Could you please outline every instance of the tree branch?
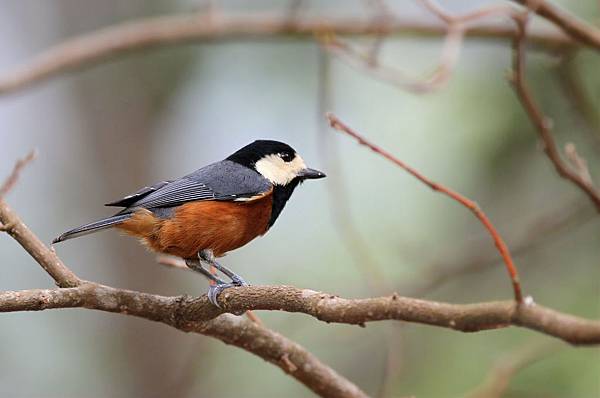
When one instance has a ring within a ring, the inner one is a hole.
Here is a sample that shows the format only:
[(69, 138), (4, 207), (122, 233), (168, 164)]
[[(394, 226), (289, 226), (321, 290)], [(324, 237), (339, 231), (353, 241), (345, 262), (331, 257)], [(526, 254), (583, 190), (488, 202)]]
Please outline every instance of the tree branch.
[(33, 290), (0, 293), (0, 312), (33, 311), (60, 308), (86, 308), (135, 316), (167, 324), (182, 330), (206, 334), (207, 322), (220, 320), (223, 313), (241, 314), (249, 310), (263, 310), (282, 311), (307, 314), (327, 323), (339, 323), (364, 326), (367, 322), (394, 320), (430, 325), (465, 332), (473, 332), (515, 326), (531, 329), (577, 345), (587, 345), (600, 344), (600, 321), (585, 319), (561, 313), (533, 303), (521, 304), (511, 301), (486, 302), (473, 304), (454, 304), (416, 299), (394, 295), (384, 297), (361, 299), (345, 299), (326, 293), (286, 286), (251, 286), (227, 289), (219, 298), (220, 309), (212, 305), (205, 295), (197, 298), (180, 297), (168, 297), (115, 288), (87, 282), (78, 287), (72, 288)]
[(33, 150), (22, 159), (20, 159), (16, 162), (10, 175), (6, 179), (4, 183), (0, 187), (0, 200), (10, 192), (18, 180), (20, 176), (21, 170), (25, 167), (36, 158), (37, 154), (37, 150)]
[[(386, 34), (399, 34), (429, 36), (440, 36), (446, 34), (447, 28), (445, 23), (439, 22), (418, 21), (396, 18), (386, 21), (384, 26), (362, 18), (338, 17), (307, 19), (291, 19), (286, 16), (258, 15), (218, 16), (208, 13), (203, 15), (193, 14), (166, 16), (131, 21), (109, 27), (74, 38), (50, 48), (30, 61), (0, 76), (0, 94), (5, 94), (24, 89), (53, 77), (88, 65), (97, 64), (124, 53), (156, 47), (194, 42), (229, 40), (241, 40), (282, 37), (311, 37), (322, 32), (329, 32), (340, 35), (381, 35), (383, 28)], [(578, 43), (559, 31), (546, 29), (531, 34), (530, 39), (541, 46), (549, 48), (566, 47), (577, 47)], [(516, 33), (514, 27), (509, 25), (485, 24), (472, 24), (467, 32), (468, 36), (483, 38), (512, 38)]]
[(493, 240), (499, 253), (503, 259), (510, 278), (512, 283), (515, 300), (519, 303), (523, 301), (522, 293), (517, 270), (514, 264), (508, 247), (487, 216), (479, 207), (475, 202), (441, 184), (434, 182), (387, 151), (372, 143), (345, 124), (334, 115), (328, 112), (327, 117), (332, 127), (348, 135), (357, 140), (360, 144), (365, 146), (403, 169), (433, 190), (439, 192), (448, 196), (468, 209), (477, 217), (489, 233)]
[[(35, 311), (53, 308), (85, 308), (136, 316), (170, 325), (184, 331), (200, 333), (217, 338), (226, 343), (240, 347), (276, 365), (322, 397), (340, 398), (347, 397), (366, 398), (366, 394), (352, 383), (321, 362), (312, 354), (296, 343), (275, 332), (268, 329), (257, 323), (243, 318), (224, 315), (217, 318), (222, 312), (208, 302), (206, 296), (196, 300), (185, 297), (168, 297), (114, 288), (81, 280), (63, 263), (53, 250), (47, 247), (27, 227), (0, 197), (0, 220), (3, 224), (3, 229), (13, 237), (38, 263), (56, 282), (62, 289), (49, 289), (9, 292), (0, 292), (0, 312), (27, 311)], [(16, 170), (23, 166), (17, 163)]]
[(74, 273), (63, 264), (54, 251), (47, 248), (29, 229), (10, 208), (3, 200), (3, 196), (10, 191), (16, 182), (22, 169), (35, 158), (36, 152), (32, 151), (24, 158), (16, 162), (12, 172), (0, 188), (0, 215), (1, 231), (6, 232), (14, 238), (44, 269), (55, 281), (58, 286), (63, 287), (71, 287), (79, 285), (81, 282)]
[(588, 46), (600, 49), (600, 30), (588, 24), (569, 13), (546, 1), (542, 0), (512, 0), (527, 7), (531, 7), (532, 11), (550, 21), (574, 39)]
[(77, 286), (82, 282), (71, 270), (67, 268), (54, 251), (45, 246), (33, 232), (23, 223), (6, 203), (0, 198), (0, 221), (3, 225), (3, 230), (13, 237), (43, 268), (55, 281), (58, 286), (63, 287), (72, 287)]
[(513, 16), (517, 27), (518, 33), (513, 42), (513, 75), (511, 79), (516, 93), (529, 118), (536, 128), (542, 142), (545, 153), (552, 163), (560, 176), (572, 182), (587, 195), (600, 213), (600, 192), (598, 192), (586, 175), (582, 174), (577, 170), (573, 170), (562, 158), (551, 131), (551, 121), (544, 115), (539, 107), (536, 103), (525, 79), (525, 63), (528, 13)]

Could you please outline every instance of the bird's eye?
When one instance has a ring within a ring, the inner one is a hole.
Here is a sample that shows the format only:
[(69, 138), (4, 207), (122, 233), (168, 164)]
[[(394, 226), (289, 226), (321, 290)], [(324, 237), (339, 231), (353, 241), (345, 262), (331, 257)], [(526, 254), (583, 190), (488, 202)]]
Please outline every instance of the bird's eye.
[(291, 162), (293, 160), (294, 156), (293, 154), (289, 153), (280, 153), (279, 156), (286, 162)]

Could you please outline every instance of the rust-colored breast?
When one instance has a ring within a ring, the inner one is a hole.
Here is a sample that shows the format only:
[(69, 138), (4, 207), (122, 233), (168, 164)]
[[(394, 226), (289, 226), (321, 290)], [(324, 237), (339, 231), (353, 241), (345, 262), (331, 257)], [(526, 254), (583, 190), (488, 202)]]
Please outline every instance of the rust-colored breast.
[(272, 209), (272, 191), (265, 195), (246, 202), (199, 201), (187, 203), (178, 207), (171, 218), (163, 220), (153, 216), (151, 212), (144, 210), (118, 227), (133, 235), (141, 238), (144, 243), (154, 250), (184, 258), (195, 258), (199, 250), (211, 249), (217, 257), (244, 245), (267, 231)]

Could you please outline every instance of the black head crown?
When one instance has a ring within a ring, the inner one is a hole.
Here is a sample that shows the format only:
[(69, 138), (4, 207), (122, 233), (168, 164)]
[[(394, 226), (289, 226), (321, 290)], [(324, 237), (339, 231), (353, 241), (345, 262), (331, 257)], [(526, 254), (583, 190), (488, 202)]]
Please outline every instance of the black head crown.
[(235, 152), (226, 159), (248, 167), (253, 168), (258, 161), (268, 155), (279, 155), (284, 161), (289, 162), (293, 160), (296, 156), (296, 152), (293, 148), (286, 144), (278, 141), (270, 140), (256, 140)]

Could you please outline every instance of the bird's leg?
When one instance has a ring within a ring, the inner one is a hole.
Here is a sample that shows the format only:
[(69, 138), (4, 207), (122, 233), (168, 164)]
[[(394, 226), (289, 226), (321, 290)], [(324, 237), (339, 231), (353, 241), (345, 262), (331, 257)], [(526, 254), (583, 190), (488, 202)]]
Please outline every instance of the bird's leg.
[(204, 268), (203, 267), (201, 261), (197, 260), (186, 259), (185, 262), (188, 267), (194, 271), (198, 272), (203, 275), (209, 280), (214, 282), (219, 285), (223, 284), (227, 284), (227, 283), (215, 275), (214, 275)]
[(232, 283), (237, 286), (246, 286), (248, 285), (243, 278), (238, 275), (226, 267), (222, 265), (216, 261), (213, 253), (209, 250), (203, 250), (198, 253), (199, 259), (213, 266), (231, 279)]
[[(211, 274), (210, 275), (216, 279), (208, 278), (216, 282), (216, 284), (209, 286), (208, 295), (209, 301), (215, 306), (220, 308), (217, 299), (220, 293), (227, 288), (241, 286), (247, 286), (247, 284), (241, 277), (222, 265), (216, 262), (213, 252), (210, 250), (203, 250), (198, 253), (198, 258), (200, 263), (204, 262), (214, 267), (230, 278), (232, 282), (230, 283), (226, 283), (218, 278)], [(209, 273), (203, 267), (203, 271)]]

